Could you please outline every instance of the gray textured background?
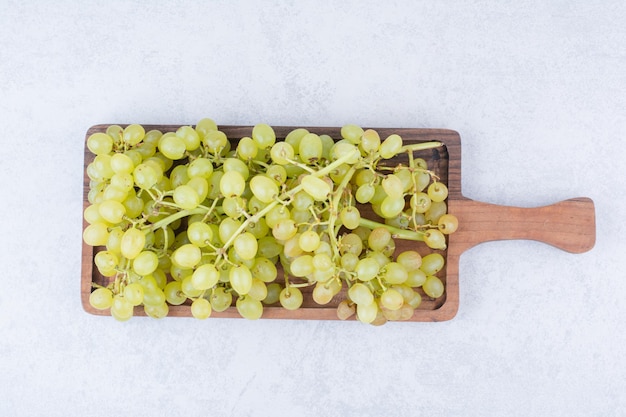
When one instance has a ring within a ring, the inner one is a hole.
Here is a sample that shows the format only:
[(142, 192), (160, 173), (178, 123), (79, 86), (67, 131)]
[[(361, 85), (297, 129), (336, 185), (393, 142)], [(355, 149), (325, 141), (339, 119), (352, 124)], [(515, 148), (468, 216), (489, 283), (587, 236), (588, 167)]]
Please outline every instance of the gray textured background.
[[(0, 204), (3, 221), (0, 230), (0, 416), (224, 415), (381, 416), (620, 416), (626, 414), (626, 275), (624, 267), (626, 84), (626, 7), (622, 1), (556, 1), (486, 2), (477, 0), (440, 2), (239, 2), (0, 1)], [(455, 320), (443, 323), (398, 323), (376, 328), (352, 322), (323, 322), (165, 319), (161, 321), (135, 319), (124, 324), (83, 313), (79, 301), (83, 143), (86, 128), (99, 122), (192, 124), (207, 115), (222, 124), (339, 125), (350, 123), (383, 127), (441, 127), (460, 131), (463, 147), (463, 189), (466, 196), (486, 202), (531, 207), (588, 195), (596, 202), (597, 242), (593, 251), (575, 256), (537, 242), (511, 241), (483, 244), (465, 253), (460, 264), (461, 307)]]

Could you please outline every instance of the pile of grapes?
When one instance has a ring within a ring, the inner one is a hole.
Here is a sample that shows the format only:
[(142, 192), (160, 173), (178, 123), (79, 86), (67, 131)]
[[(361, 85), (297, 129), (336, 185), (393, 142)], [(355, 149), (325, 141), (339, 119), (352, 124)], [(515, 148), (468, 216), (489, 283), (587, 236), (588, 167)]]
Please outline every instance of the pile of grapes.
[[(432, 249), (422, 256), (417, 250), (396, 251), (396, 239), (416, 240), (416, 248), (446, 249), (446, 235), (457, 230), (458, 219), (446, 211), (447, 187), (427, 165), (424, 159), (413, 156), (416, 151), (440, 147), (440, 142), (405, 144), (397, 133), (381, 139), (377, 131), (348, 124), (341, 129), (341, 138), (319, 135), (302, 128), (291, 131), (282, 141), (277, 141), (274, 129), (266, 124), (257, 124), (246, 137), (228, 138), (211, 119), (203, 119), (194, 126), (182, 126), (173, 132), (146, 131), (142, 125), (112, 126), (87, 138), (87, 147), (95, 156), (86, 169), (90, 182), (83, 235), (84, 243), (99, 248), (93, 260), (100, 274), (111, 281), (105, 286), (95, 284), (88, 301), (94, 309), (107, 310), (120, 322), (132, 318), (136, 306), (142, 306), (146, 314), (157, 319), (168, 315), (170, 305), (189, 305), (192, 317), (202, 319), (233, 306), (245, 319), (260, 319), (265, 305), (279, 305), (291, 311), (303, 306), (303, 287), (311, 286), (310, 297), (319, 305), (328, 305), (338, 294), (346, 294), (336, 310), (340, 320), (354, 316), (364, 323), (381, 324), (389, 320), (409, 320), (425, 296), (435, 299), (444, 295), (444, 283), (435, 275), (444, 267), (444, 257)], [(392, 162), (403, 156), (404, 163)]]

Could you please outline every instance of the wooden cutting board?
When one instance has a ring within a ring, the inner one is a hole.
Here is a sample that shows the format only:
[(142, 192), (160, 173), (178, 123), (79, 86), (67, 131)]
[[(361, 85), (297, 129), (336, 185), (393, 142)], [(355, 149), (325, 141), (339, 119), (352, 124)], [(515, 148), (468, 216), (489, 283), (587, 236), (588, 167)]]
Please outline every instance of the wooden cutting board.
[[(584, 197), (569, 199), (545, 207), (524, 208), (496, 205), (475, 201), (463, 196), (461, 188), (461, 142), (459, 134), (453, 130), (435, 129), (376, 128), (382, 138), (394, 133), (401, 135), (405, 143), (436, 141), (443, 143), (441, 147), (421, 152), (417, 155), (427, 161), (430, 169), (435, 171), (449, 188), (448, 211), (459, 218), (459, 227), (457, 232), (449, 236), (447, 250), (439, 251), (446, 259), (446, 267), (437, 274), (445, 284), (445, 294), (436, 300), (423, 295), (423, 301), (410, 321), (439, 321), (450, 320), (455, 316), (459, 306), (459, 257), (468, 249), (483, 242), (499, 240), (523, 239), (540, 241), (572, 253), (581, 253), (589, 250), (595, 245), (595, 210), (593, 200)], [(299, 310), (289, 311), (279, 306), (265, 306), (262, 318), (332, 320), (337, 319), (336, 307), (345, 296), (345, 291), (338, 294), (327, 306), (316, 305), (310, 298), (310, 289), (303, 289), (305, 302)], [(83, 243), (81, 290), (81, 297), (84, 310), (92, 314), (109, 315), (109, 311), (99, 311), (90, 306), (88, 299), (92, 289), (92, 283), (105, 285), (110, 281), (99, 274), (93, 263), (94, 255), (103, 248), (93, 248)], [(252, 126), (219, 126), (233, 143), (242, 137), (251, 135)], [(85, 145), (83, 208), (88, 206), (89, 179), (85, 169), (94, 158)], [(423, 243), (396, 240), (397, 250), (415, 249), (424, 255), (431, 251)], [(327, 134), (334, 138), (340, 138), (340, 127), (306, 127), (309, 131), (319, 134)], [(170, 306), (169, 317), (191, 317), (189, 305)], [(236, 308), (232, 307), (223, 312), (213, 312), (211, 318), (240, 318)], [(144, 125), (146, 130), (157, 129), (163, 132), (174, 131), (181, 125)], [(283, 139), (294, 127), (274, 127), (278, 141)], [(104, 132), (109, 124), (92, 126), (87, 132), (85, 139), (95, 132)], [(137, 307), (134, 315), (145, 315), (142, 307)], [(83, 228), (88, 225), (83, 219)]]

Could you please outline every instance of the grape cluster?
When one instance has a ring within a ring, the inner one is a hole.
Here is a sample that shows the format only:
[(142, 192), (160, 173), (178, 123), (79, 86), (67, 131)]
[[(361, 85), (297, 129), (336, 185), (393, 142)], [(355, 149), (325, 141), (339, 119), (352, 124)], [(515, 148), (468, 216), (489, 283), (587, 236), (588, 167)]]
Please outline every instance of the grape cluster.
[[(87, 147), (95, 156), (86, 169), (90, 182), (83, 237), (87, 245), (98, 247), (93, 261), (100, 274), (111, 279), (108, 286), (95, 285), (88, 302), (96, 309), (107, 310), (119, 321), (130, 320), (137, 306), (142, 306), (146, 314), (157, 319), (166, 316), (171, 305), (188, 305), (194, 318), (203, 319), (234, 306), (243, 318), (259, 319), (265, 305), (279, 304), (287, 310), (297, 310), (304, 303), (303, 287), (312, 286), (311, 298), (319, 305), (327, 305), (343, 290), (347, 297), (337, 305), (338, 318), (345, 319), (355, 315), (363, 323), (380, 324), (388, 320), (410, 319), (422, 300), (422, 294), (435, 299), (443, 295), (444, 283), (435, 275), (444, 267), (444, 257), (436, 251), (423, 256), (416, 250), (396, 251), (396, 238), (423, 242), (432, 249), (446, 249), (446, 235), (457, 230), (458, 219), (446, 211), (447, 187), (414, 152), (443, 145), (437, 142), (404, 145), (401, 137), (395, 133), (382, 140), (376, 130), (344, 125), (339, 140), (300, 128), (292, 131), (279, 142), (273, 128), (265, 123), (254, 126), (249, 135), (233, 141), (209, 118), (200, 120), (195, 127), (185, 125), (172, 132), (146, 131), (141, 125), (113, 126), (87, 137)], [(391, 159), (403, 154), (408, 162), (392, 165)]]

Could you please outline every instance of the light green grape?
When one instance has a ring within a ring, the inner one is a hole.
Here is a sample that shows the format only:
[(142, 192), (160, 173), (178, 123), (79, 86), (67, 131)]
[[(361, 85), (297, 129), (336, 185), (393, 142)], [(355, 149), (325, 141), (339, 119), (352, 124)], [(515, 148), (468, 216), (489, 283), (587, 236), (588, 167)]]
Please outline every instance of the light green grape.
[(108, 309), (112, 306), (113, 300), (113, 294), (111, 290), (103, 287), (99, 287), (92, 292), (89, 297), (89, 302), (91, 306), (99, 310), (104, 310)]
[(89, 136), (87, 140), (87, 147), (93, 154), (97, 155), (108, 154), (112, 151), (113, 145), (113, 138), (107, 134), (102, 132), (98, 132)]
[(281, 304), (285, 309), (290, 310), (296, 310), (302, 306), (303, 300), (303, 295), (299, 288), (291, 286), (288, 286), (282, 290), (279, 296), (279, 300)]
[(276, 136), (274, 131), (272, 127), (266, 124), (258, 124), (253, 127), (252, 134), (252, 138), (257, 145), (259, 149), (268, 149), (274, 144), (276, 140)]
[(232, 266), (229, 270), (229, 280), (232, 287), (239, 295), (243, 295), (247, 294), (250, 290), (252, 286), (252, 275), (249, 268), (244, 265), (238, 265), (236, 266)]
[(135, 272), (139, 275), (148, 275), (153, 273), (157, 268), (159, 264), (159, 260), (157, 255), (155, 252), (147, 250), (141, 252), (136, 256), (132, 262), (132, 267)]
[(207, 299), (203, 298), (197, 298), (192, 302), (191, 307), (191, 312), (193, 317), (197, 319), (201, 319), (202, 320), (207, 318), (211, 315), (212, 311), (211, 304)]
[(423, 291), (431, 298), (438, 298), (442, 296), (444, 292), (444, 286), (442, 282), (438, 277), (434, 276), (428, 276), (426, 280), (422, 286)]
[(251, 320), (255, 320), (261, 318), (263, 313), (263, 306), (261, 302), (250, 297), (239, 297), (236, 302), (236, 308), (240, 315), (245, 318)]
[(250, 181), (249, 185), (252, 192), (261, 202), (265, 203), (269, 203), (273, 201), (278, 195), (279, 191), (277, 183), (268, 177), (263, 175), (255, 175)]

